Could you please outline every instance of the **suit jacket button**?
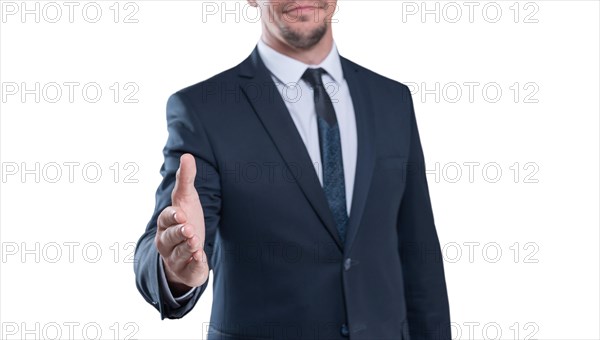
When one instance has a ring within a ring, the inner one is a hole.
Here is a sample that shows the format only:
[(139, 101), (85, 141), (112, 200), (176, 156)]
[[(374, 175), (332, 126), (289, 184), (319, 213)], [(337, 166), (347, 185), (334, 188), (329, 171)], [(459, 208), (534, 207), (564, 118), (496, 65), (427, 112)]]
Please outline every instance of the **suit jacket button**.
[(347, 325), (347, 324), (343, 323), (340, 329), (340, 332), (342, 336), (347, 337), (349, 336), (349, 329)]
[(351, 260), (352, 259), (348, 258), (344, 261), (344, 268), (347, 272), (350, 269), (351, 265)]

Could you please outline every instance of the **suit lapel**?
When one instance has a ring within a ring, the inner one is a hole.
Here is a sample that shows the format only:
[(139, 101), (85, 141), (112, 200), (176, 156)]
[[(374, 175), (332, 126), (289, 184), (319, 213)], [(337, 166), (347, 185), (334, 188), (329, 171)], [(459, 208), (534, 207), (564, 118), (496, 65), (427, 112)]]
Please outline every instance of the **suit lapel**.
[(371, 96), (367, 95), (368, 88), (359, 68), (354, 64), (341, 56), (341, 62), (345, 79), (348, 85), (351, 96), (356, 119), (357, 133), (357, 159), (352, 201), (344, 251), (345, 256), (349, 254), (359, 228), (363, 213), (371, 181), (375, 161), (374, 136), (374, 128), (373, 115), (371, 101)]
[(242, 79), (240, 85), (241, 89), (249, 100), (260, 120), (276, 146), (292, 175), (315, 211), (335, 241), (341, 251), (343, 247), (336, 228), (334, 220), (311, 159), (298, 131), (276, 86), (259, 56), (258, 49), (255, 47), (250, 57), (240, 64), (240, 75)]

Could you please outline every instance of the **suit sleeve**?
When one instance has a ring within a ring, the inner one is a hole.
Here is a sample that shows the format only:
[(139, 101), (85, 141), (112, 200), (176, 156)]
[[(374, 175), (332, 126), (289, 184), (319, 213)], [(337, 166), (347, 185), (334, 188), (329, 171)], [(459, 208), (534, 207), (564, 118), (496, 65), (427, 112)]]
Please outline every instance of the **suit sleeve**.
[(401, 203), (398, 218), (399, 251), (402, 263), (407, 305), (407, 321), (411, 340), (447, 340), (451, 339), (449, 307), (441, 250), (435, 226), (426, 176), (424, 157), (419, 135), (413, 103), (409, 88), (404, 86), (405, 96), (409, 113), (410, 135), (410, 141), (408, 161), (405, 173), (405, 190)]
[(167, 116), (168, 138), (163, 150), (164, 162), (160, 170), (163, 179), (156, 192), (156, 202), (154, 212), (143, 234), (137, 242), (134, 260), (134, 269), (137, 288), (146, 301), (155, 307), (160, 313), (161, 319), (169, 318), (176, 319), (181, 318), (191, 311), (208, 285), (210, 280), (193, 290), (190, 296), (173, 303), (173, 297), (166, 293), (169, 288), (164, 286), (164, 282), (161, 278), (160, 256), (158, 252), (154, 241), (156, 232), (158, 215), (166, 207), (171, 205), (171, 195), (175, 182), (175, 175), (179, 165), (180, 156), (185, 153), (190, 153), (195, 157), (197, 170), (195, 186), (200, 198), (204, 213), (206, 230), (204, 248), (209, 264), (209, 268), (213, 270), (212, 256), (216, 231), (219, 221), (221, 204), (220, 181), (216, 166), (216, 162), (205, 126), (200, 122), (200, 118), (183, 93), (179, 92), (170, 96), (167, 103)]

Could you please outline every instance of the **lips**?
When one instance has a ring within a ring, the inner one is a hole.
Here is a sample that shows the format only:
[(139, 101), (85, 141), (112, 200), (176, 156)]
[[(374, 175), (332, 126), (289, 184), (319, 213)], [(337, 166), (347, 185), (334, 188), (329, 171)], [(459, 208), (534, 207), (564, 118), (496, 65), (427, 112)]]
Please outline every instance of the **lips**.
[(319, 9), (319, 7), (311, 6), (296, 6), (284, 11), (284, 13), (286, 13), (298, 10), (302, 11), (303, 10), (309, 10), (307, 9), (315, 10)]

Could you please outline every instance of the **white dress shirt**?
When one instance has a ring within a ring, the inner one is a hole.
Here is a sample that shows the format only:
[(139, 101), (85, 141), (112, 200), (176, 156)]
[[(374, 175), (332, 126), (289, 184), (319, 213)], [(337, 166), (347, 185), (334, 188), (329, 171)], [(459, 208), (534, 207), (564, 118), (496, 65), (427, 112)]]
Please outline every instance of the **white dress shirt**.
[[(315, 108), (313, 90), (301, 77), (307, 68), (323, 68), (326, 72), (323, 76), (323, 83), (330, 97), (335, 110), (340, 132), (345, 184), (347, 213), (349, 217), (351, 208), (357, 157), (357, 135), (355, 114), (348, 86), (344, 77), (340, 59), (335, 42), (326, 58), (319, 65), (309, 65), (280, 53), (269, 46), (260, 38), (257, 44), (259, 54), (267, 69), (271, 72), (271, 76), (280, 93), (285, 104), (305, 145), (321, 184), (323, 183), (317, 116)], [(195, 287), (180, 297), (174, 298), (168, 287), (162, 261), (160, 259), (159, 264), (160, 278), (163, 289), (163, 294), (172, 308), (177, 308), (191, 297)]]

